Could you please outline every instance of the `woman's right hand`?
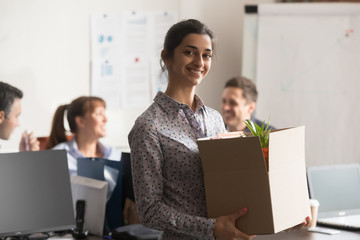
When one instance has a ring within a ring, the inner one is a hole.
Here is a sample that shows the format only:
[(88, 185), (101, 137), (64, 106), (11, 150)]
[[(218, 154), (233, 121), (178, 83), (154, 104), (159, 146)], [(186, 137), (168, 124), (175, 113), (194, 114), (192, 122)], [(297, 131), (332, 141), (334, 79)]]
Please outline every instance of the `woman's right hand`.
[(216, 240), (250, 240), (256, 237), (254, 236), (256, 235), (248, 235), (242, 232), (238, 229), (235, 227), (235, 223), (238, 218), (246, 214), (247, 210), (247, 208), (243, 208), (242, 210), (239, 210), (229, 215), (216, 218), (215, 226), (214, 227), (213, 234)]

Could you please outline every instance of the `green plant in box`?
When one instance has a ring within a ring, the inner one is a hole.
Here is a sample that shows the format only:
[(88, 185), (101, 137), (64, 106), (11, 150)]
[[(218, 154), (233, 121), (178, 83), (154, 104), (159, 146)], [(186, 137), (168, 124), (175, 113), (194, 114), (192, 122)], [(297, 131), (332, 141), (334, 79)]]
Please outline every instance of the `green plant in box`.
[(244, 122), (254, 136), (259, 136), (262, 148), (268, 148), (269, 140), (269, 135), (271, 131), (271, 129), (269, 129), (269, 121), (265, 128), (265, 121), (263, 122), (261, 126), (257, 125), (257, 124), (250, 120), (245, 120)]
[(268, 157), (269, 149), (268, 150), (269, 142), (269, 135), (271, 131), (271, 129), (269, 129), (269, 121), (266, 126), (265, 128), (265, 120), (260, 127), (257, 124), (250, 120), (245, 120), (244, 122), (254, 136), (259, 136), (262, 149), (266, 167), (267, 171), (269, 171), (269, 161)]

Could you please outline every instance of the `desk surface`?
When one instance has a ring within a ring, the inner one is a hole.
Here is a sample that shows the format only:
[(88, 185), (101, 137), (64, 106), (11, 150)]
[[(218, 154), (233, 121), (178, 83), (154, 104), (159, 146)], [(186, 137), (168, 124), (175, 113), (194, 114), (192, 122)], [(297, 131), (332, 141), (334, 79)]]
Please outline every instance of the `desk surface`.
[[(47, 239), (49, 240), (75, 240), (77, 239), (73, 238), (71, 234), (65, 234), (67, 235), (59, 236), (54, 236), (50, 238)], [(90, 235), (83, 239), (84, 240), (103, 240), (103, 238), (99, 236), (91, 235)]]
[(360, 231), (350, 231), (340, 230), (339, 234), (330, 235), (321, 233), (308, 232), (306, 228), (301, 230), (290, 232), (285, 232), (277, 233), (279, 234), (256, 236), (255, 240), (305, 240), (359, 240), (360, 238)]
[[(299, 230), (291, 232), (282, 232), (277, 234), (269, 235), (260, 235), (255, 238), (255, 240), (359, 240), (360, 238), (360, 231), (350, 231), (340, 230), (340, 233), (338, 234), (331, 235), (319, 233), (308, 232), (307, 229), (302, 229), (304, 230)], [(74, 240), (71, 235), (64, 235), (66, 236), (58, 237), (53, 237), (48, 240)], [(89, 235), (85, 240), (104, 240), (100, 237), (98, 236), (93, 236)]]

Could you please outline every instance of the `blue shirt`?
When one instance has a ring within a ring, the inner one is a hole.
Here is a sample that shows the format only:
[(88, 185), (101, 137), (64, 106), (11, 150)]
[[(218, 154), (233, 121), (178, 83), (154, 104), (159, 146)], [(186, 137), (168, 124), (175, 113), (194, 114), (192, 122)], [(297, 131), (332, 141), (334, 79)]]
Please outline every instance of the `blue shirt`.
[[(82, 153), (78, 150), (78, 147), (75, 138), (69, 141), (60, 143), (52, 148), (53, 149), (64, 149), (67, 151), (68, 167), (70, 172), (70, 176), (75, 175), (77, 172), (77, 160), (78, 158), (82, 158), (84, 157)], [(121, 151), (111, 147), (106, 146), (98, 142), (98, 144), (99, 148), (103, 155), (103, 157), (102, 158), (111, 160), (120, 161), (121, 157)]]

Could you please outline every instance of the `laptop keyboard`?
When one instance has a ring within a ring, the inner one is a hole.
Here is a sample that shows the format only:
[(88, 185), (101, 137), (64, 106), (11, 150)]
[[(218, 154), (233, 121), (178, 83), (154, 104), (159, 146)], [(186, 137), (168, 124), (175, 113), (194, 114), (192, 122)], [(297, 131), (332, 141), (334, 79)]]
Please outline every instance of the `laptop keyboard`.
[(325, 218), (319, 219), (319, 223), (330, 224), (334, 225), (335, 226), (340, 226), (345, 227), (351, 229), (360, 229), (360, 215), (352, 215), (350, 216), (339, 217)]

